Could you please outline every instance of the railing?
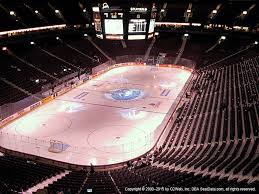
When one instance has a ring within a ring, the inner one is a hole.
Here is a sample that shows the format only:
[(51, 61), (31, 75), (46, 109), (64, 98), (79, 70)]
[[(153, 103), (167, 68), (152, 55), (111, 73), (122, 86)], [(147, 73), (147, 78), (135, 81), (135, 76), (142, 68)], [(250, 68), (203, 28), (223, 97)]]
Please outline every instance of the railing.
[[(90, 149), (98, 149), (104, 153), (123, 154), (127, 157), (126, 160), (131, 160), (131, 159), (144, 154), (153, 146), (154, 133), (150, 133), (143, 136), (136, 137), (134, 140), (121, 144), (101, 146), (96, 148), (92, 147), (84, 147), (72, 146), (68, 145), (67, 149), (59, 154), (52, 154), (49, 152), (50, 144), (51, 140), (31, 137), (18, 134), (7, 133), (0, 131), (0, 146), (6, 149), (27, 154), (29, 154), (58, 161), (79, 165), (90, 165), (90, 163), (96, 164), (94, 161), (89, 162), (89, 160), (82, 160), (83, 156), (88, 154)], [(116, 163), (120, 163), (121, 161), (120, 157), (114, 157), (110, 162), (110, 164)], [(66, 146), (65, 142), (61, 142), (63, 143), (62, 147)]]
[(145, 60), (143, 55), (126, 55), (122, 56), (119, 56), (115, 58), (116, 63), (134, 62), (139, 63), (145, 63), (148, 65), (164, 64), (168, 64), (175, 65), (183, 66), (187, 67), (191, 69), (195, 69), (196, 64), (194, 61), (187, 59), (181, 58), (178, 63), (179, 64), (174, 64), (174, 62), (176, 58), (174, 57), (164, 57), (154, 56), (150, 56)]

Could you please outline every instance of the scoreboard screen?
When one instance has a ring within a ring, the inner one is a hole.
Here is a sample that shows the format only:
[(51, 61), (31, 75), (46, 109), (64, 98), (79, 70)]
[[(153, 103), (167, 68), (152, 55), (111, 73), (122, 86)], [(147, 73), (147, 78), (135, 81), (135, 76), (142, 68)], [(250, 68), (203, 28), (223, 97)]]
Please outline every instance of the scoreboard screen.
[(149, 32), (149, 34), (154, 32), (155, 24), (155, 19), (150, 19), (149, 28), (148, 34)]
[(123, 33), (123, 20), (121, 19), (106, 19), (104, 20), (105, 28), (105, 34), (112, 35), (123, 35), (124, 31)]
[(104, 33), (106, 39), (123, 39), (124, 31), (123, 19), (123, 15), (124, 15), (121, 9), (117, 8), (116, 9), (112, 9), (108, 8), (110, 9), (103, 9), (102, 12), (103, 19)]
[(145, 33), (146, 31), (147, 21), (144, 19), (130, 19), (129, 22), (129, 28), (128, 32), (131, 33), (136, 33), (141, 32)]

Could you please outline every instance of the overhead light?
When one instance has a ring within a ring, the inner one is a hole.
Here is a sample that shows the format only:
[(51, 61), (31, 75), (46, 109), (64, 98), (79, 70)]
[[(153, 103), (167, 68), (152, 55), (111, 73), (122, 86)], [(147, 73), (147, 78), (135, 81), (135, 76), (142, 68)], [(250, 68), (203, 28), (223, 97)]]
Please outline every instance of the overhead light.
[(56, 36), (56, 40), (59, 40), (61, 38), (57, 37)]
[(35, 81), (36, 83), (40, 83), (38, 82), (41, 80), (37, 79)]
[(68, 70), (66, 68), (62, 70), (65, 72)]
[(2, 51), (6, 51), (7, 49), (7, 47), (2, 47)]
[(184, 37), (188, 37), (189, 35), (190, 34), (186, 33), (185, 32)]
[(215, 9), (211, 12), (214, 14), (218, 13), (217, 12), (217, 10)]
[(188, 8), (187, 13), (191, 13), (191, 10), (189, 9)]
[(224, 40), (226, 39), (226, 36), (220, 36), (222, 37), (219, 39)]
[(84, 34), (85, 37), (89, 36), (87, 35), (89, 34)]
[(38, 14), (40, 12), (37, 10), (35, 10), (35, 13)]
[(86, 9), (83, 9), (84, 14), (86, 11)]
[(255, 41), (254, 44), (257, 45), (258, 45), (258, 41)]
[(59, 13), (60, 11), (56, 9), (55, 12), (55, 13)]
[(161, 12), (165, 12), (165, 10), (163, 9), (161, 9)]
[(30, 44), (33, 45), (36, 43), (32, 41), (31, 40)]
[(248, 13), (247, 11), (243, 11), (242, 14), (245, 15)]
[(15, 15), (15, 12), (14, 11), (10, 11), (10, 15)]

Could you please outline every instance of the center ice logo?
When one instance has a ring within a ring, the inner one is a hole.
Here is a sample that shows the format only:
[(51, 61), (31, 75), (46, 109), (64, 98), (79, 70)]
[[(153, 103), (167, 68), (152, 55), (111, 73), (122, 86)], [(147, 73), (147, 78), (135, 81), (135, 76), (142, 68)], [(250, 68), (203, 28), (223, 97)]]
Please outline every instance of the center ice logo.
[(136, 100), (137, 99), (141, 98), (143, 96), (143, 92), (141, 90), (137, 89), (130, 89), (125, 88), (121, 89), (113, 90), (105, 94), (105, 96), (109, 99), (124, 101)]

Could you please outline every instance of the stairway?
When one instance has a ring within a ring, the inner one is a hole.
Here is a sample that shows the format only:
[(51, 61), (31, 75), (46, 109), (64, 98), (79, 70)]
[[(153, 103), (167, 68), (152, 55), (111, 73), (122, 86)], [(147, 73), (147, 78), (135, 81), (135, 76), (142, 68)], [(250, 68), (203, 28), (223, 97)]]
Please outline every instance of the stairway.
[(145, 63), (148, 59), (151, 51), (151, 48), (152, 50), (154, 44), (156, 40), (156, 37), (154, 37), (147, 50), (146, 51), (144, 58)]
[(183, 39), (182, 44), (180, 48), (177, 56), (174, 62), (174, 64), (178, 64), (179, 61), (182, 56), (183, 53), (187, 42), (187, 38), (185, 37), (183, 37)]
[(63, 172), (57, 175), (45, 180), (42, 182), (36, 185), (24, 192), (22, 193), (27, 194), (33, 194), (31, 193), (35, 192), (40, 189), (44, 189), (43, 188), (48, 186), (48, 185), (53, 183), (53, 182), (58, 180), (59, 179), (60, 179), (70, 173), (70, 171), (66, 170), (64, 171), (66, 172)]

